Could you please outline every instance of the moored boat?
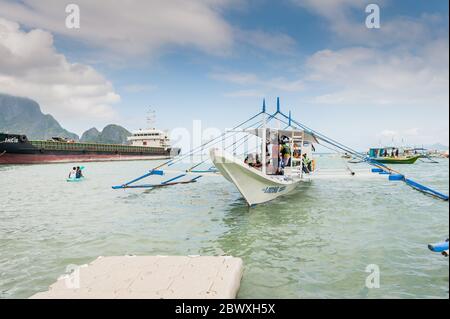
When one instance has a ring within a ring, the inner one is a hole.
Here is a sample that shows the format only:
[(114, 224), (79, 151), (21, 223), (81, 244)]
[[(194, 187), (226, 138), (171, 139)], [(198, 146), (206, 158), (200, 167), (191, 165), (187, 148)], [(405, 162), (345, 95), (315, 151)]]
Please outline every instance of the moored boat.
[[(224, 151), (216, 148), (210, 149), (210, 157), (215, 166), (229, 182), (233, 183), (245, 199), (250, 206), (267, 202), (291, 192), (295, 189), (300, 182), (309, 180), (308, 177), (315, 169), (315, 165), (312, 159), (314, 137), (306, 133), (302, 130), (283, 130), (268, 128), (244, 130), (244, 132), (257, 136), (261, 139), (261, 154), (266, 154), (266, 156), (262, 156), (258, 153), (250, 158), (247, 154), (246, 161), (231, 155)], [(283, 148), (287, 149), (290, 152), (284, 152)], [(265, 158), (265, 160), (259, 161), (258, 158)], [(248, 160), (253, 157), (253, 161)]]
[(370, 159), (375, 161), (379, 163), (388, 164), (414, 164), (418, 159), (422, 157), (422, 155), (416, 152), (414, 152), (410, 149), (404, 148), (405, 149), (393, 147), (385, 147), (383, 148), (371, 148), (368, 154)]
[(133, 140), (132, 145), (109, 144), (87, 143), (82, 143), (56, 137), (46, 141), (34, 140), (29, 140), (26, 135), (0, 133), (0, 164), (28, 164), (51, 163), (82, 162), (105, 161), (143, 160), (154, 159), (165, 159), (173, 157), (179, 154), (180, 149), (168, 147), (168, 139), (166, 135), (162, 135), (158, 132), (138, 131), (132, 136)]
[(259, 170), (253, 167), (246, 165), (242, 160), (234, 158), (229, 154), (218, 149), (210, 149), (210, 155), (212, 160), (216, 167), (221, 173), (225, 179), (234, 184), (250, 206), (270, 201), (280, 196), (287, 194), (293, 190), (302, 179), (298, 176), (271, 176), (264, 174)]

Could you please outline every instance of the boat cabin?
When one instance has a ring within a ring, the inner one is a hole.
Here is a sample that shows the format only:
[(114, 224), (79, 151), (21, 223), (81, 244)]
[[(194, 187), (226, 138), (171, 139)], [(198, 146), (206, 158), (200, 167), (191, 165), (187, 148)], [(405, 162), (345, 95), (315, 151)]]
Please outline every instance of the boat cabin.
[[(256, 129), (248, 129), (244, 131), (261, 139), (261, 152), (254, 154), (248, 154), (245, 160), (246, 163), (253, 167), (260, 169), (265, 175), (301, 175), (304, 173), (308, 174), (315, 170), (315, 163), (313, 159), (313, 152), (315, 151), (313, 143), (317, 143), (316, 139), (313, 135), (309, 134), (303, 130), (288, 130), (269, 128), (260, 128)], [(263, 156), (259, 155), (265, 153), (265, 161), (262, 161)]]
[(143, 129), (132, 132), (132, 136), (128, 137), (128, 141), (130, 142), (132, 146), (139, 146), (159, 148), (170, 149), (170, 140), (168, 135), (169, 134), (165, 132), (160, 130), (154, 129)]

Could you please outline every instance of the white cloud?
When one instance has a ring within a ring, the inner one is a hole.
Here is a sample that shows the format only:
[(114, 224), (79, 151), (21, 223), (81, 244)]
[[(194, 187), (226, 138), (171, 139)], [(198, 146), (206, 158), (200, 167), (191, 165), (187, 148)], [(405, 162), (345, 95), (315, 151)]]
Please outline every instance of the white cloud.
[(50, 113), (58, 119), (63, 120), (71, 119), (72, 123), (77, 122), (77, 116), (79, 123), (90, 119), (97, 120), (107, 120), (113, 118), (115, 114), (112, 105), (121, 99), (114, 91), (112, 84), (90, 66), (69, 62), (64, 55), (57, 52), (53, 45), (53, 38), (50, 33), (37, 29), (26, 32), (20, 29), (19, 24), (0, 18), (0, 92), (9, 94), (28, 97), (36, 100), (41, 106), (44, 112)]
[(430, 107), (446, 107), (449, 102), (449, 93), (448, 89), (449, 81), (449, 48), (446, 39), (426, 43), (414, 53), (408, 51), (388, 52), (380, 49), (355, 47), (338, 50), (322, 50), (311, 56), (307, 62), (307, 81), (310, 86), (318, 83), (327, 88), (327, 92), (316, 97), (315, 101), (319, 103), (336, 104), (389, 105), (393, 106), (402, 105), (420, 105)]
[[(210, 73), (211, 78), (222, 81), (227, 82), (241, 86), (250, 86), (254, 88), (237, 91), (238, 92), (263, 92), (271, 90), (275, 92), (281, 91), (290, 92), (297, 92), (303, 90), (304, 84), (302, 80), (296, 79), (293, 80), (282, 77), (262, 78), (256, 75), (251, 73), (232, 72)], [(254, 87), (258, 87), (260, 89), (255, 89)]]
[(252, 85), (257, 83), (260, 82), (259, 78), (255, 75), (250, 73), (234, 72), (218, 72), (210, 74), (211, 78), (240, 85)]
[(431, 143), (435, 142), (435, 136), (440, 136), (433, 132), (427, 132), (423, 133), (419, 128), (412, 128), (400, 130), (385, 129), (380, 132), (377, 136), (378, 141), (380, 145), (390, 145), (394, 146), (407, 145), (411, 146), (416, 145)]
[(265, 32), (261, 30), (240, 30), (235, 30), (236, 37), (240, 42), (249, 44), (253, 47), (264, 50), (270, 52), (285, 55), (291, 55), (295, 53), (296, 45), (296, 41), (291, 37), (289, 35), (277, 32)]
[(125, 91), (129, 93), (140, 93), (151, 92), (157, 89), (157, 86), (149, 84), (129, 84), (131, 85), (126, 85), (124, 88)]
[(442, 15), (436, 14), (424, 13), (418, 17), (412, 17), (398, 16), (388, 19), (385, 18), (385, 12), (389, 12), (390, 2), (385, 0), (380, 0), (375, 3), (380, 7), (381, 28), (377, 29), (368, 29), (365, 24), (365, 20), (368, 14), (365, 11), (367, 4), (374, 3), (370, 0), (291, 0), (292, 3), (313, 13), (323, 18), (329, 28), (338, 38), (340, 44), (344, 43), (362, 46), (379, 47), (387, 45), (404, 46), (414, 46), (423, 41), (427, 41), (448, 35), (448, 27)]
[(172, 45), (192, 46), (210, 53), (220, 54), (227, 54), (232, 44), (232, 29), (220, 15), (222, 8), (234, 4), (234, 0), (213, 1), (209, 0), (194, 0), (190, 1), (178, 0), (167, 1), (163, 0), (142, 1), (138, 0), (115, 0), (103, 1), (77, 0), (76, 4), (80, 7), (81, 29), (67, 29), (65, 25), (65, 8), (67, 2), (56, 0), (26, 0), (20, 1), (0, 0), (0, 11), (4, 17), (31, 27), (43, 28), (54, 33), (81, 40), (93, 46), (119, 53), (132, 54), (138, 54), (153, 53), (164, 47)]
[(381, 138), (382, 137), (386, 137), (391, 138), (399, 135), (399, 132), (398, 132), (394, 130), (386, 130), (388, 129), (384, 130), (380, 133)]
[(239, 90), (231, 92), (225, 93), (224, 96), (226, 97), (237, 98), (250, 97), (254, 97), (263, 98), (265, 95), (265, 93), (261, 91), (257, 90), (249, 89), (251, 90)]

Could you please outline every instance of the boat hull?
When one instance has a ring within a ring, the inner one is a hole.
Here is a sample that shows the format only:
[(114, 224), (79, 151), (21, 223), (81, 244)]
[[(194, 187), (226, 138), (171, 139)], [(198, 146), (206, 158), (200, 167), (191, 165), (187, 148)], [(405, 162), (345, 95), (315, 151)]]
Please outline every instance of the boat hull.
[(211, 159), (216, 167), (226, 179), (234, 184), (250, 206), (267, 202), (289, 193), (294, 190), (301, 181), (301, 179), (289, 180), (288, 179), (284, 180), (282, 176), (276, 177), (270, 177), (263, 175), (260, 171), (245, 164), (226, 153), (217, 149), (212, 149), (210, 152)]
[(374, 161), (385, 164), (413, 164), (421, 157), (419, 154), (418, 156), (414, 156), (405, 158), (394, 158), (388, 157), (378, 158), (374, 158)]

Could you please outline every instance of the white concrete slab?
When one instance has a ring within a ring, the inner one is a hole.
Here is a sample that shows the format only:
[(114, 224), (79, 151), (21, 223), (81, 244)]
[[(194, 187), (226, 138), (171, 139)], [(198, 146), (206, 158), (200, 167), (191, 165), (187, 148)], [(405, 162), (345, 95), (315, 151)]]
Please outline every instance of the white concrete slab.
[(35, 294), (31, 299), (125, 299), (129, 298), (136, 299), (231, 299), (235, 298), (238, 292), (243, 272), (243, 261), (239, 258), (224, 256), (215, 257), (197, 256), (123, 256), (121, 257), (100, 257), (88, 265), (81, 266), (71, 274), (60, 277), (57, 282), (50, 286), (48, 291)]

